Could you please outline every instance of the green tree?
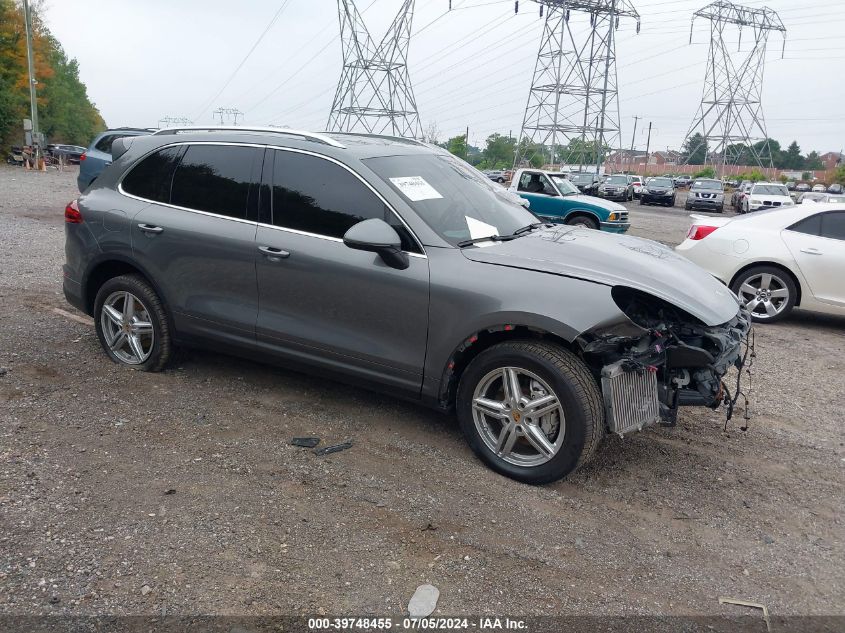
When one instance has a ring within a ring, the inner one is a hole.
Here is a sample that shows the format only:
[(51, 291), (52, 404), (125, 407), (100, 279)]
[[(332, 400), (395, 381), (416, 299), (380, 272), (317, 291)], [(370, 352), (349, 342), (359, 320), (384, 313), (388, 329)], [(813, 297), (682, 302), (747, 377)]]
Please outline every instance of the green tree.
[(793, 141), (789, 146), (786, 152), (782, 153), (780, 168), (791, 169), (802, 169), (804, 165), (804, 157), (802, 156), (800, 148), (796, 141)]
[(824, 168), (824, 166), (819, 155), (817, 151), (811, 151), (807, 156), (804, 163), (804, 168), (810, 170), (819, 170)]
[(695, 133), (687, 139), (682, 148), (682, 157), (685, 162), (692, 165), (701, 165), (705, 163), (708, 152), (708, 145), (705, 137), (699, 133)]
[(505, 169), (511, 167), (514, 161), (514, 152), (516, 143), (513, 138), (495, 133), (487, 137), (486, 142), (486, 146), (483, 152), (483, 157), (486, 168), (495, 169)]
[(445, 147), (451, 153), (461, 158), (467, 158), (467, 138), (465, 134), (449, 138)]
[(813, 176), (812, 177), (812, 173), (808, 171), (804, 171), (802, 174), (802, 180), (811, 180)]
[(715, 178), (716, 175), (715, 170), (712, 166), (707, 166), (693, 175), (694, 178)]
[(837, 167), (834, 173), (833, 180), (834, 182), (845, 185), (845, 165), (841, 165)]
[[(50, 142), (65, 142), (87, 145), (95, 134), (105, 128), (105, 123), (94, 105), (90, 102), (79, 76), (77, 60), (68, 59), (60, 44), (50, 33), (40, 14), (40, 2), (32, 7), (33, 45), (40, 127)], [(21, 144), (23, 140), (22, 119), (30, 116), (26, 42), (23, 16), (20, 4), (12, 0), (0, 0), (0, 144)]]

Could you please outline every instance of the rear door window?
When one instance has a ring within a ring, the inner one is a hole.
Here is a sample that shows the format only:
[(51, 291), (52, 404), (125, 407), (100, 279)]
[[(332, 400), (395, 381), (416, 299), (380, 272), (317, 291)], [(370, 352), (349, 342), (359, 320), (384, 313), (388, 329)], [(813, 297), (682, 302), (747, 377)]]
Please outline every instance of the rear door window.
[(803, 219), (789, 227), (788, 230), (790, 230), (801, 233), (818, 236), (821, 232), (821, 214), (816, 214)]
[(189, 145), (175, 172), (171, 190), (171, 203), (178, 206), (225, 216), (237, 219), (246, 219), (254, 160), (262, 154), (258, 150), (251, 147), (216, 145)]
[(180, 147), (170, 147), (155, 152), (145, 158), (133, 168), (123, 179), (121, 186), (126, 193), (155, 202), (170, 203), (171, 186), (175, 169), (184, 150), (184, 146)]
[(346, 169), (326, 159), (300, 153), (275, 150), (272, 195), (272, 222), (275, 226), (341, 239), (349, 228), (366, 219), (379, 218), (391, 225), (399, 234), (403, 250), (416, 253), (422, 252), (405, 226), (377, 195)]

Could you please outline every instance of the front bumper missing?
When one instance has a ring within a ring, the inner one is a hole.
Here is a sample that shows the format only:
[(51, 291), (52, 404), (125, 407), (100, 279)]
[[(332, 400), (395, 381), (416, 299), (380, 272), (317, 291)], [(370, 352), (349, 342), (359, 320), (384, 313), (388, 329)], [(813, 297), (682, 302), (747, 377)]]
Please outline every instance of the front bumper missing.
[(607, 427), (611, 433), (622, 435), (635, 430), (641, 430), (646, 426), (658, 422), (660, 415), (656, 371), (642, 368), (632, 371), (625, 370), (625, 360), (603, 367), (601, 381)]
[[(738, 380), (733, 397), (722, 380), (731, 367), (735, 367), (740, 377), (749, 365), (749, 349), (753, 350), (750, 316), (743, 307), (737, 316), (726, 324), (716, 327), (696, 327), (694, 334), (684, 340), (673, 334), (657, 334), (630, 351), (621, 359), (604, 366), (601, 371), (601, 382), (608, 432), (622, 435), (658, 422), (666, 426), (675, 426), (677, 419), (677, 411), (680, 406), (707, 406), (715, 409), (726, 403), (729, 419), (740, 393), (740, 385)], [(741, 353), (744, 345), (746, 353)]]

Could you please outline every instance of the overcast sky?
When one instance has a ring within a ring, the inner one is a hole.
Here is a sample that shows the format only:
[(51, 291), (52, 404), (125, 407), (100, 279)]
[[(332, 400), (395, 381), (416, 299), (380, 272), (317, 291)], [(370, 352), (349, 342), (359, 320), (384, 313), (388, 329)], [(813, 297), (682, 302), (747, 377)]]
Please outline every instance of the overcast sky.
[[(156, 126), (164, 115), (185, 117), (199, 123), (211, 123), (217, 106), (235, 107), (243, 111), (245, 123), (282, 125), (315, 130), (324, 130), (342, 63), (336, 2), (332, 0), (80, 0), (47, 0), (47, 24), (70, 56), (79, 59), (81, 77), (109, 126)], [(471, 144), (482, 146), (491, 132), (519, 134), (543, 24), (536, 3), (524, 0), (515, 16), (513, 0), (454, 0), (447, 14), (448, 0), (417, 0), (409, 65), (423, 127), (435, 120), (445, 139), (469, 127)], [(845, 146), (845, 80), (845, 20), (841, 0), (747, 0), (742, 4), (775, 8), (788, 30), (785, 59), (781, 59), (781, 37), (777, 32), (770, 36), (762, 102), (770, 136), (785, 145), (795, 138), (803, 150), (836, 151)], [(691, 13), (707, 4), (706, 0), (644, 0), (633, 3), (641, 15), (642, 31), (636, 35), (634, 21), (622, 20), (617, 45), (622, 144), (630, 145), (635, 115), (640, 116), (635, 145), (644, 150), (648, 121), (653, 121), (651, 149), (678, 148), (699, 104), (704, 78), (709, 30), (703, 21), (697, 21), (692, 46), (689, 42)], [(380, 40), (402, 0), (357, 0), (374, 39)], [(222, 93), (217, 95), (282, 6), (276, 21)], [(572, 20), (586, 24), (586, 18), (573, 14)], [(745, 32), (743, 46), (752, 39)]]

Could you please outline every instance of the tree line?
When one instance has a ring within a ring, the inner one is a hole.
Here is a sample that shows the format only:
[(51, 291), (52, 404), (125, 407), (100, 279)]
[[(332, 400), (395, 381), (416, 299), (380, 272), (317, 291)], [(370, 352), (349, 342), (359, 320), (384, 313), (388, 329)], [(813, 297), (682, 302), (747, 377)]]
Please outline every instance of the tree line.
[[(797, 141), (792, 141), (786, 150), (782, 149), (780, 144), (776, 139), (769, 138), (750, 145), (739, 143), (728, 145), (726, 153), (726, 163), (733, 165), (742, 165), (753, 166), (758, 164), (758, 157), (765, 167), (771, 162), (775, 168), (786, 170), (819, 170), (825, 168), (817, 151), (811, 151), (807, 155), (803, 155)], [(704, 164), (709, 152), (709, 148), (703, 134), (697, 133), (689, 137), (682, 148), (681, 157), (688, 163), (694, 165)]]
[[(88, 97), (86, 88), (79, 77), (79, 67), (76, 59), (69, 59), (58, 41), (53, 37), (42, 18), (40, 2), (32, 5), (33, 52), (40, 128), (48, 142), (87, 145), (95, 135), (107, 127), (97, 108)], [(24, 141), (23, 118), (30, 118), (30, 103), (25, 24), (21, 3), (14, 0), (0, 0), (0, 145), (22, 145)]]

